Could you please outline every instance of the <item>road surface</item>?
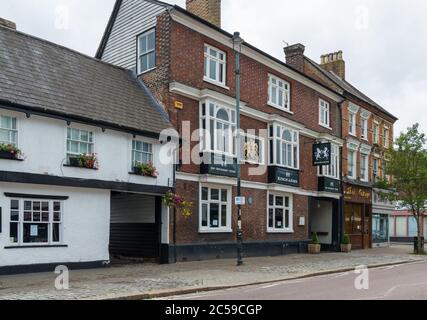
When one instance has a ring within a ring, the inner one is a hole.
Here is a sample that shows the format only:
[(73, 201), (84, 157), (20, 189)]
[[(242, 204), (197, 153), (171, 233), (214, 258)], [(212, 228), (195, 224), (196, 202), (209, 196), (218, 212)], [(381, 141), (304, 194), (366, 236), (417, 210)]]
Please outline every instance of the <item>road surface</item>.
[(427, 262), (417, 262), (409, 264), (398, 265), (368, 270), (368, 278), (365, 270), (360, 273), (348, 272), (295, 280), (286, 281), (262, 285), (256, 285), (225, 290), (171, 297), (167, 300), (207, 300), (211, 301), (220, 300), (338, 300), (393, 300), (398, 299), (423, 300), (427, 299)]

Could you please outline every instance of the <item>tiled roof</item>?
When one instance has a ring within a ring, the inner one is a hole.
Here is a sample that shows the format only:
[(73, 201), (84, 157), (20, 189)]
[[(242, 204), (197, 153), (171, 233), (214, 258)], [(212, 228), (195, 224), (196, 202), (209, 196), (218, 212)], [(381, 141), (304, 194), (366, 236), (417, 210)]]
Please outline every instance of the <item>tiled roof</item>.
[(84, 118), (121, 127), (134, 129), (138, 131), (158, 134), (164, 129), (171, 127), (168, 116), (141, 81), (129, 71), (100, 61), (72, 50), (26, 34), (5, 28), (0, 27), (0, 100), (3, 104), (8, 103), (25, 107), (41, 109), (45, 111)]

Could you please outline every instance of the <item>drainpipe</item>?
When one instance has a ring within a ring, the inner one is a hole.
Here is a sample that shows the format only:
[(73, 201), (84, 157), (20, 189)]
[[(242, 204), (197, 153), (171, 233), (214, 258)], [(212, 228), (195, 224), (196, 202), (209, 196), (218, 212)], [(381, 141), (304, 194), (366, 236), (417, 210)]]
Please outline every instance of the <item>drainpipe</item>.
[[(341, 148), (341, 162), (340, 179), (341, 189), (342, 193), (339, 201), (338, 228), (338, 242), (337, 247), (339, 247), (344, 234), (343, 224), (344, 218), (344, 197), (343, 168), (343, 148)], [(338, 108), (340, 123), (340, 137), (343, 138), (343, 113), (342, 109), (344, 101), (342, 101), (338, 104)]]

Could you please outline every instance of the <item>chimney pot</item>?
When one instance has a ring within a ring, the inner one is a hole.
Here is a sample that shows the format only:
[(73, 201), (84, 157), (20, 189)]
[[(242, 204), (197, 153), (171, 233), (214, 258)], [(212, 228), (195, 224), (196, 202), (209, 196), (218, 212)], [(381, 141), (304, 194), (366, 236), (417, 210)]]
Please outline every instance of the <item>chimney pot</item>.
[(16, 24), (15, 22), (10, 21), (3, 18), (0, 18), (0, 27), (4, 27), (10, 29), (15, 30), (17, 29)]
[(221, 26), (221, 0), (186, 0), (186, 10), (194, 14), (216, 26), (220, 28)]
[(343, 59), (343, 50), (342, 52), (341, 50), (336, 52), (324, 55), (321, 56), (321, 67), (327, 71), (331, 71), (340, 77), (340, 78), (345, 79), (345, 62)]

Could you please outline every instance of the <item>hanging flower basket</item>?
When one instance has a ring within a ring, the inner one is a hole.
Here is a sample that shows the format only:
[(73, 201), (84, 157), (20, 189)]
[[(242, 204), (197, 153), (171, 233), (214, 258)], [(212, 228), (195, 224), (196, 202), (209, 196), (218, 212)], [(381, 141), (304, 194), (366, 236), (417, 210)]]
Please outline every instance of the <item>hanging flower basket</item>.
[(191, 208), (193, 204), (193, 203), (187, 201), (182, 197), (173, 193), (174, 192), (170, 191), (164, 196), (163, 202), (164, 200), (165, 205), (169, 207), (170, 208), (175, 208), (179, 211), (180, 211), (183, 216), (187, 218), (191, 216), (192, 214)]

